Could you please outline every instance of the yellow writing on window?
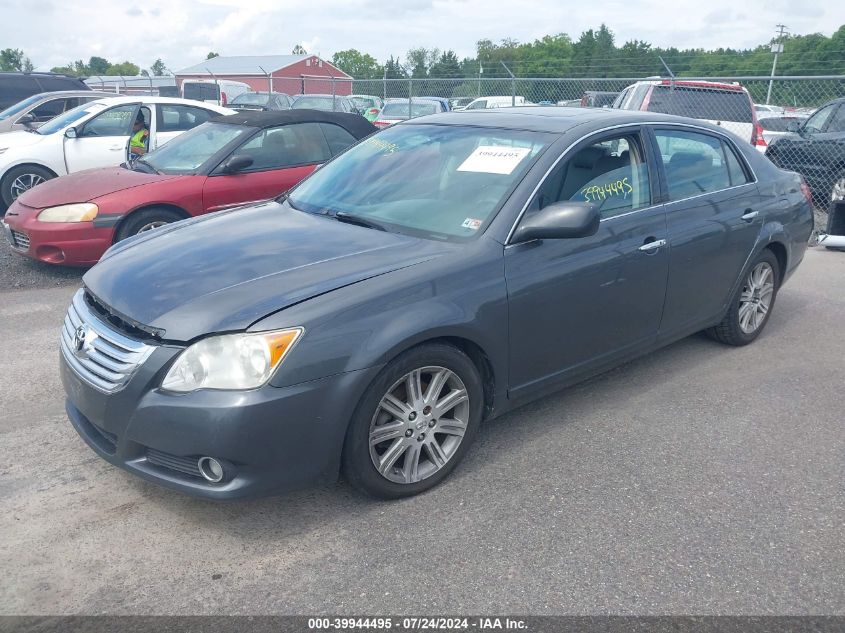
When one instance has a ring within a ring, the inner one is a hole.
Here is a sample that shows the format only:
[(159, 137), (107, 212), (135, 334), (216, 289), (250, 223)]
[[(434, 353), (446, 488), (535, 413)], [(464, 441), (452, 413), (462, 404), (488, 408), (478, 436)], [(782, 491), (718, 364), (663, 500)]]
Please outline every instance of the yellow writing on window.
[(581, 190), (581, 193), (587, 202), (601, 202), (611, 197), (622, 197), (626, 200), (633, 191), (633, 187), (629, 182), (627, 177), (621, 179), (600, 184), (592, 185)]

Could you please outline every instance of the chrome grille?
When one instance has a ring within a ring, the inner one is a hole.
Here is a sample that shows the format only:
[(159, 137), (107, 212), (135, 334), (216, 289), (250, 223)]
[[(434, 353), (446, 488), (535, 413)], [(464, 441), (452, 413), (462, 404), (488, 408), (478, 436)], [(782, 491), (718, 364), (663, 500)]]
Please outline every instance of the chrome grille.
[(13, 246), (22, 250), (28, 250), (30, 245), (30, 239), (28, 235), (22, 232), (11, 229), (12, 242)]
[(141, 364), (148, 358), (154, 347), (129, 338), (109, 327), (90, 310), (84, 299), (84, 292), (81, 288), (74, 296), (63, 325), (61, 336), (61, 350), (66, 361), (76, 374), (86, 382), (102, 392), (109, 393), (117, 391), (123, 387)]

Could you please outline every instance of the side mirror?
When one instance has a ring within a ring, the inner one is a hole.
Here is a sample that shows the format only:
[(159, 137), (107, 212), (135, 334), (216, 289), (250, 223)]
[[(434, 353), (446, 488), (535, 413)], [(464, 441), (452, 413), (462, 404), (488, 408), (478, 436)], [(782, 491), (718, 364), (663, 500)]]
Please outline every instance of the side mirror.
[(222, 166), (221, 171), (228, 174), (236, 173), (248, 168), (254, 163), (254, 159), (249, 156), (241, 154), (235, 154), (228, 159)]
[(592, 203), (572, 201), (562, 201), (550, 205), (542, 209), (529, 219), (521, 223), (514, 234), (511, 243), (517, 243), (540, 239), (556, 239), (577, 238), (591, 236), (599, 230), (600, 215), (598, 207)]
[(788, 132), (796, 133), (800, 131), (801, 125), (799, 121), (792, 120), (788, 122), (787, 127)]
[(78, 135), (77, 130), (75, 127), (70, 127), (66, 129), (64, 133), (64, 137), (69, 139), (73, 139), (77, 138)]
[(30, 127), (36, 122), (36, 118), (34, 114), (30, 112), (24, 115), (17, 120), (17, 123), (25, 126), (26, 127)]

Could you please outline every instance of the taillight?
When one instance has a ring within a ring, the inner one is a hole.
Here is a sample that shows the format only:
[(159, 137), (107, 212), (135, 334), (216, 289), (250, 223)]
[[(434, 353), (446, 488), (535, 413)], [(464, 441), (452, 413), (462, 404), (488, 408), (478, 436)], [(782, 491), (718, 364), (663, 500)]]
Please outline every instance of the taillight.
[(390, 122), (387, 121), (377, 120), (373, 122), (374, 125), (378, 127), (386, 127), (390, 125)]
[(762, 126), (759, 122), (755, 120), (754, 125), (751, 141), (752, 145), (763, 148), (767, 147), (767, 143), (763, 135), (764, 131)]
[(812, 205), (812, 193), (809, 187), (803, 177), (801, 177), (800, 188), (808, 204)]
[(225, 106), (227, 103), (227, 97), (226, 93), (221, 91), (221, 105)]
[(381, 111), (377, 108), (371, 108), (368, 112), (368, 114), (374, 115), (379, 113)]

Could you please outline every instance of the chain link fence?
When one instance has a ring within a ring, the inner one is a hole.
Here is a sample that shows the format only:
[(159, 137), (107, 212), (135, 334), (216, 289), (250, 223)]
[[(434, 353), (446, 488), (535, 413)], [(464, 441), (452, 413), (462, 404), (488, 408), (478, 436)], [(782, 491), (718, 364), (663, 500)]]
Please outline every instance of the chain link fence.
[[(487, 77), (452, 79), (402, 79), (354, 80), (351, 86), (352, 94), (404, 100), (431, 97), (450, 100), (453, 107), (463, 107), (475, 100), (471, 107), (499, 107), (528, 104), (580, 107), (611, 107), (622, 92), (620, 107), (687, 116), (715, 122), (752, 143), (778, 166), (802, 173), (811, 189), (816, 207), (824, 212), (833, 201), (845, 200), (845, 105), (824, 105), (845, 95), (845, 76), (770, 77), (760, 76), (675, 78), (669, 79), (650, 77), (557, 79), (553, 78)], [(726, 90), (707, 85), (715, 82), (731, 84)]]

